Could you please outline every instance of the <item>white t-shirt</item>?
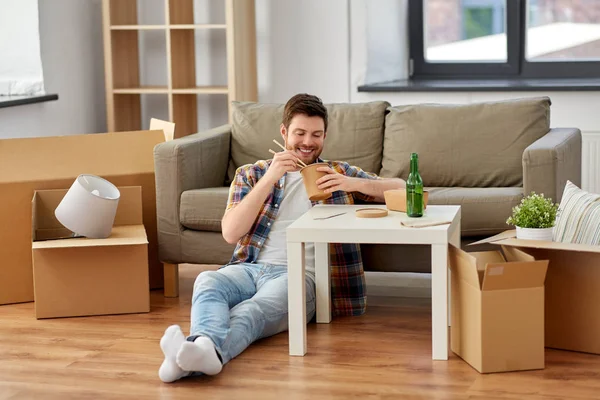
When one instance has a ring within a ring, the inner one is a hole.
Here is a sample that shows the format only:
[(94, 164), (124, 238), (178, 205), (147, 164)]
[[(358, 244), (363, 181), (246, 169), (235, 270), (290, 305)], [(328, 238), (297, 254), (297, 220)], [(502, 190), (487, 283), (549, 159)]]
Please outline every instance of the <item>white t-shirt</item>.
[[(309, 199), (299, 171), (287, 172), (285, 178), (283, 198), (279, 206), (278, 214), (275, 220), (272, 224), (268, 237), (265, 241), (260, 251), (257, 259), (257, 263), (266, 263), (287, 266), (287, 255), (286, 228), (312, 207), (312, 203)], [(305, 243), (305, 264), (306, 272), (314, 279), (314, 243)]]

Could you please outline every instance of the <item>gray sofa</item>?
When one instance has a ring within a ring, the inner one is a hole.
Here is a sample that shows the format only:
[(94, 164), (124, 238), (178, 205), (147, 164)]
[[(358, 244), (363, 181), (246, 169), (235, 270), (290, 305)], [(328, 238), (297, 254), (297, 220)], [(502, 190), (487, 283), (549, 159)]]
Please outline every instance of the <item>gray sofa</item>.
[[(513, 207), (519, 203), (525, 193), (543, 193), (559, 203), (566, 180), (581, 184), (581, 132), (575, 128), (550, 129), (550, 99), (546, 97), (462, 105), (420, 104), (391, 107), (386, 101), (357, 104), (327, 104), (330, 120), (322, 158), (343, 160), (384, 177), (407, 178), (410, 152), (418, 152), (420, 160), (420, 173), (429, 192), (429, 204), (453, 204), (462, 206), (461, 232), (463, 243), (509, 229), (505, 222)], [(160, 144), (154, 149), (155, 165), (159, 255), (165, 266), (165, 296), (178, 296), (178, 263), (225, 264), (231, 257), (234, 246), (227, 244), (221, 235), (220, 222), (225, 209), (230, 183), (237, 167), (270, 157), (268, 150), (273, 147), (272, 139), (280, 139), (279, 133), (283, 104), (234, 102), (231, 124)], [(361, 245), (365, 271), (430, 272), (430, 251), (427, 246), (389, 245)]]

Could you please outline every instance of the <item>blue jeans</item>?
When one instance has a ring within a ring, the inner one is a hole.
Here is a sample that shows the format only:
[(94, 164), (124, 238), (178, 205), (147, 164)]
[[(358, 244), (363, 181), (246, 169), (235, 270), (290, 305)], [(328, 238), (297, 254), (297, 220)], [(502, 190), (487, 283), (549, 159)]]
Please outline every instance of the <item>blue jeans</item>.
[[(195, 280), (191, 310), (191, 330), (190, 337), (205, 336), (212, 340), (224, 365), (240, 354), (254, 341), (286, 331), (288, 327), (288, 275), (286, 266), (243, 263), (227, 265), (216, 271), (204, 271)], [(315, 285), (312, 279), (306, 275), (306, 305), (307, 321), (311, 320), (315, 313)]]

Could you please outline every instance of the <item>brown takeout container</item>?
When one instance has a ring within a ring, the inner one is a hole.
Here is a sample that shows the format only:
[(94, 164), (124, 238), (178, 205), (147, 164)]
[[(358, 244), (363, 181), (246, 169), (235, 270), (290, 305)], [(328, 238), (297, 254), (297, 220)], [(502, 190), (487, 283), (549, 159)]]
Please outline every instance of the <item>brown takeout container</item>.
[(320, 178), (327, 175), (327, 172), (323, 172), (316, 170), (320, 167), (328, 167), (329, 165), (325, 163), (316, 163), (308, 165), (300, 170), (303, 180), (308, 196), (311, 201), (319, 201), (324, 200), (329, 198), (333, 195), (318, 188), (316, 181)]
[[(388, 190), (384, 192), (385, 203), (388, 210), (394, 211), (407, 212), (406, 199), (406, 189), (394, 189), (392, 190)], [(423, 195), (424, 199), (424, 208), (426, 209), (428, 201), (428, 191), (424, 191)]]

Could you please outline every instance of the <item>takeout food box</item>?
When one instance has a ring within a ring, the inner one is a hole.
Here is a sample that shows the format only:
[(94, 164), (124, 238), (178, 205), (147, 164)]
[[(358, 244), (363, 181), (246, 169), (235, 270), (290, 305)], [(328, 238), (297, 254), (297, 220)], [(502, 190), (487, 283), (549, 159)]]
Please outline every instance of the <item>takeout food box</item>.
[(468, 253), (450, 244), (449, 253), (451, 272), (451, 350), (481, 373), (543, 369), (545, 364), (544, 351), (544, 281), (548, 265), (548, 260), (536, 260), (532, 256), (514, 248), (504, 248), (504, 254), (499, 251), (476, 252)]
[[(392, 211), (407, 212), (406, 189), (402, 188), (403, 189), (393, 189), (384, 191), (384, 195), (385, 203), (388, 209)], [(429, 193), (426, 189), (423, 192), (423, 201), (424, 209), (427, 208)]]
[(161, 288), (163, 283), (162, 266), (158, 258), (156, 217), (155, 182), (153, 151), (154, 147), (165, 140), (162, 130), (123, 132), (0, 140), (0, 260), (0, 304), (5, 304), (34, 301), (31, 243), (32, 234), (31, 211), (31, 200), (35, 190), (68, 189), (78, 175), (83, 173), (101, 176), (117, 186), (141, 186), (143, 199), (143, 220), (149, 240), (148, 251), (150, 283), (151, 288)]
[(511, 230), (472, 244), (491, 243), (507, 248), (519, 249), (536, 258), (550, 260), (545, 285), (545, 347), (591, 353), (600, 354), (600, 246), (596, 246), (546, 241), (516, 239), (516, 231)]
[(35, 191), (31, 204), (32, 222), (32, 250), (36, 318), (49, 318), (149, 312), (148, 242), (142, 219), (142, 189), (138, 187), (119, 187), (121, 194), (111, 234), (107, 239), (72, 238), (73, 232), (62, 226), (55, 216), (54, 211), (68, 190), (49, 190)]

